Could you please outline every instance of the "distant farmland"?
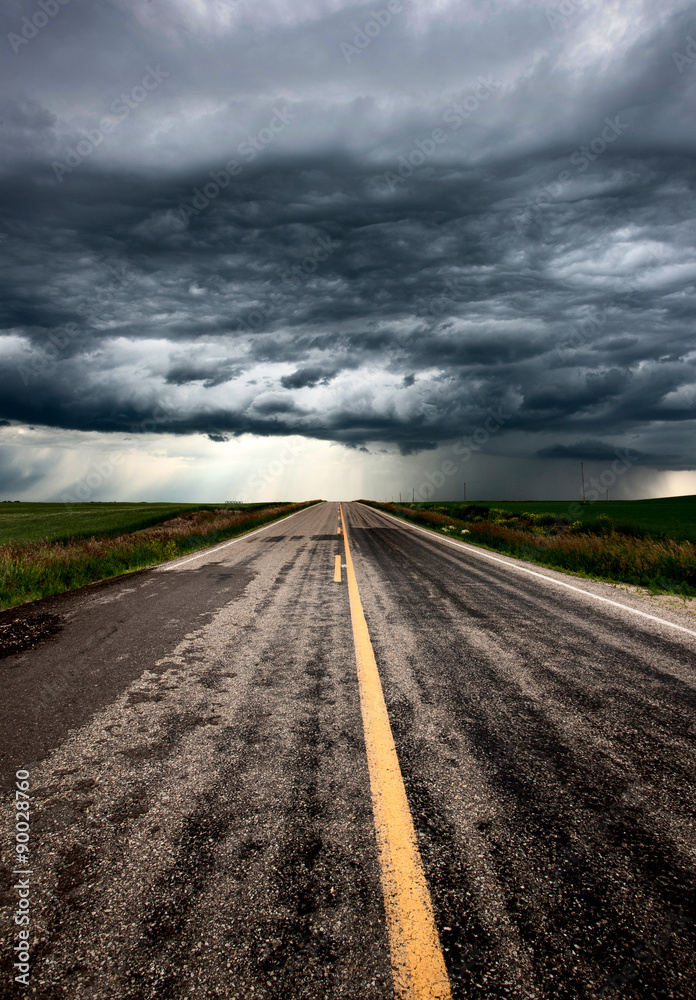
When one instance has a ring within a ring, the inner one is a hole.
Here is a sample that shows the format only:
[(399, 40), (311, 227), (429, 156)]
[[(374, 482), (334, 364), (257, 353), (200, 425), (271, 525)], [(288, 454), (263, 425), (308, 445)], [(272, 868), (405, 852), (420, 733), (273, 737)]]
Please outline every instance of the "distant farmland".
[[(685, 496), (629, 501), (600, 501), (583, 504), (578, 501), (507, 501), (483, 500), (474, 502), (486, 507), (506, 510), (517, 515), (527, 512), (538, 514), (548, 513), (567, 520), (595, 521), (601, 514), (617, 525), (631, 524), (677, 539), (696, 540), (696, 495)], [(403, 505), (419, 509), (429, 510), (452, 509), (466, 505), (458, 502), (434, 502)]]
[(69, 504), (61, 503), (0, 502), (0, 545), (12, 542), (24, 542), (44, 540), (61, 541), (72, 539), (89, 538), (93, 536), (126, 534), (159, 524), (185, 513), (204, 510), (253, 510), (269, 504), (211, 504), (92, 502)]
[(0, 608), (6, 608), (60, 593), (121, 574), (145, 568), (234, 537), (295, 512), (316, 501), (306, 503), (240, 504), (231, 505), (171, 504), (24, 504), (5, 503), (0, 505)]
[(463, 541), (567, 572), (600, 580), (632, 584), (656, 593), (675, 593), (687, 597), (696, 597), (696, 496), (652, 500), (601, 502), (582, 504), (575, 502), (429, 502), (402, 504), (367, 502), (371, 505)]

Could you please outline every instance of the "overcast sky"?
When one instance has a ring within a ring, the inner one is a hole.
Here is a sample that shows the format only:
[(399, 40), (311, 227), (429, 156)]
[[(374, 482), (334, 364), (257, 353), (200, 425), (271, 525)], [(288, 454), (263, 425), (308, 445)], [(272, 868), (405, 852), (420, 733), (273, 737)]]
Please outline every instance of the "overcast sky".
[(615, 498), (696, 492), (695, 392), (696, 8), (693, 2), (624, 0), (441, 0), (354, 5), (332, 0), (6, 0), (2, 6), (0, 251), (3, 255), (0, 340), (0, 495), (12, 499), (244, 499), (427, 495), (483, 498), (577, 497), (580, 461), (596, 489)]

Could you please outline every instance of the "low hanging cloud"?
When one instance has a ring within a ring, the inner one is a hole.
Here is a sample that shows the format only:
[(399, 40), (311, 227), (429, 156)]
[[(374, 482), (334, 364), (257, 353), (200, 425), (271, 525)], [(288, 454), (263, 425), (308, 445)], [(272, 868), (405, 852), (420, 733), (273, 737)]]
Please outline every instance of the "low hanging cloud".
[[(495, 453), (601, 461), (629, 442), (646, 465), (674, 469), (694, 468), (696, 270), (691, 219), (696, 207), (692, 95), (696, 74), (689, 4), (676, 3), (663, 10), (627, 2), (568, 4), (553, 8), (529, 0), (463, 8), (459, 4), (407, 5), (367, 31), (372, 8), (307, 0), (306, 5), (114, 2), (91, 9), (68, 3), (43, 27), (21, 33), (27, 8), (11, 1), (2, 12), (3, 30), (26, 39), (7, 52), (1, 72), (12, 74), (1, 111), (0, 251), (5, 259), (0, 310), (0, 415), (7, 421), (85, 432), (202, 434), (218, 444), (243, 435), (303, 437), (407, 455), (454, 443), (483, 424), (491, 407), (503, 408), (506, 418), (490, 447)], [(355, 25), (373, 40), (357, 47)], [(341, 44), (358, 48), (348, 60)]]
[(298, 369), (289, 375), (282, 376), (280, 379), (280, 384), (287, 389), (312, 387), (318, 384), (328, 385), (331, 380), (335, 378), (338, 373), (336, 370), (328, 371), (319, 367), (308, 367)]

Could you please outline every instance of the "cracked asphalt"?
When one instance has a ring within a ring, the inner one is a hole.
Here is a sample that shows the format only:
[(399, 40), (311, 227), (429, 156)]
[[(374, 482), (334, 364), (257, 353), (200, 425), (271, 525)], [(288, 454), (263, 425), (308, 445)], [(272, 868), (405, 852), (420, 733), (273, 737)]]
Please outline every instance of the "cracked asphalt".
[[(0, 614), (0, 627), (19, 619), (14, 634), (30, 636), (31, 644), (0, 659), (3, 682), (0, 735), (3, 789), (0, 995), (52, 998), (313, 998), (387, 1000), (393, 991), (346, 584), (334, 582), (334, 556), (343, 550), (335, 503), (324, 503), (203, 554)], [(420, 532), (359, 504), (343, 504), (358, 581), (454, 997), (566, 1000), (623, 997), (639, 1000), (689, 1000), (696, 995), (696, 637), (633, 615), (641, 600), (600, 584), (576, 583), (626, 605), (625, 611), (517, 572)], [(31, 773), (31, 966), (29, 987), (14, 984), (13, 793), (15, 770)], [(662, 608), (657, 616), (683, 624), (687, 616)]]

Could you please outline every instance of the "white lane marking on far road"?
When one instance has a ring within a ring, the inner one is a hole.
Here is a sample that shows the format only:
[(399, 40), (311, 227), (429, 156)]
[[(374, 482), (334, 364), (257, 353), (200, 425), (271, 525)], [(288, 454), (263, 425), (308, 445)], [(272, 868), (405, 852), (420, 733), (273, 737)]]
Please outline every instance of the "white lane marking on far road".
[(375, 508), (367, 508), (392, 520), (403, 526), (422, 533), (431, 538), (435, 538), (443, 543), (451, 545), (466, 552), (501, 564), (509, 568), (538, 578), (550, 584), (566, 588), (588, 597), (614, 606), (620, 609), (640, 616), (666, 626), (683, 632), (696, 638), (696, 632), (685, 627), (640, 610), (602, 596), (589, 592), (569, 583), (549, 577), (543, 574), (523, 566), (518, 565), (479, 549), (472, 545), (447, 538), (432, 531), (418, 527)]
[[(282, 521), (286, 521), (313, 508), (308, 507), (292, 514), (279, 518), (262, 527), (255, 529), (229, 541), (202, 550), (198, 553), (184, 559), (178, 559), (168, 564), (156, 567), (162, 571), (169, 571), (196, 559), (212, 554), (229, 546), (243, 540), (248, 540), (251, 536), (269, 529), (271, 527), (276, 526)], [(320, 505), (312, 505), (317, 508)]]

